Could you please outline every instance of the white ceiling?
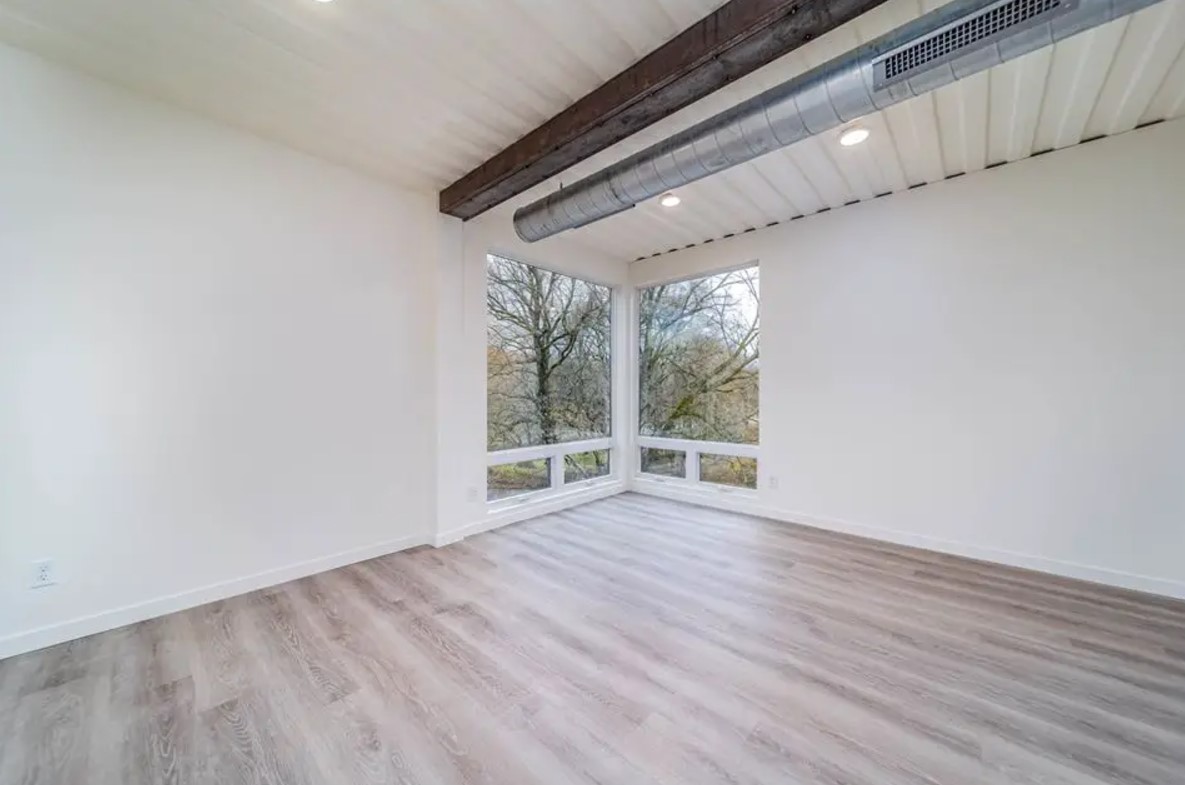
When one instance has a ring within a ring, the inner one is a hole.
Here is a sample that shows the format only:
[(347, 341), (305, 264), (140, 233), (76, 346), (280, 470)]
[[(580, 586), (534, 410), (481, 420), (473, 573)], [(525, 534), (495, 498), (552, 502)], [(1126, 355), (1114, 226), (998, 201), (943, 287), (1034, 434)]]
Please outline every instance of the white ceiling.
[[(815, 137), (679, 189), (682, 205), (668, 210), (652, 200), (624, 213), (563, 235), (619, 258), (634, 259), (866, 199), (1078, 143), (1098, 136), (1125, 132), (1147, 122), (1185, 115), (1185, 0), (1168, 0), (1151, 8), (863, 119), (872, 134), (868, 142), (850, 149), (838, 146), (838, 132)], [(884, 33), (939, 5), (943, 0), (889, 0), (882, 6), (569, 170), (514, 202), (520, 205), (557, 187), (562, 178), (567, 184)]]
[[(724, 0), (341, 0), (326, 4), (305, 0), (0, 0), (0, 39), (341, 164), (420, 190), (437, 191), (715, 8)], [(682, 188), (683, 205), (669, 211), (652, 202), (564, 236), (618, 258), (634, 259), (934, 181), (1185, 114), (1185, 0), (1167, 0), (1152, 8), (864, 119), (873, 136), (862, 146), (840, 149), (833, 134), (814, 138)], [(944, 0), (890, 0), (875, 10), (594, 157), (496, 211), (500, 220), (509, 220), (509, 209), (613, 162), (941, 5)]]
[(326, 4), (307, 0), (0, 0), (0, 40), (313, 154), (419, 190), (438, 191), (720, 5), (724, 0), (342, 0)]

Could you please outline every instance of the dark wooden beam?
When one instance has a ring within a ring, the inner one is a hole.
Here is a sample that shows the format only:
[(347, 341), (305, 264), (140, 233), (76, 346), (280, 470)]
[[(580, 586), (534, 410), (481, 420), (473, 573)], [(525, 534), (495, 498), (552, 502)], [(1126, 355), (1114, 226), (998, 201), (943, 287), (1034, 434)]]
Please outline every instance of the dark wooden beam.
[(468, 220), (566, 169), (884, 2), (886, 0), (731, 0), (719, 8), (444, 189), (438, 197), (441, 212)]

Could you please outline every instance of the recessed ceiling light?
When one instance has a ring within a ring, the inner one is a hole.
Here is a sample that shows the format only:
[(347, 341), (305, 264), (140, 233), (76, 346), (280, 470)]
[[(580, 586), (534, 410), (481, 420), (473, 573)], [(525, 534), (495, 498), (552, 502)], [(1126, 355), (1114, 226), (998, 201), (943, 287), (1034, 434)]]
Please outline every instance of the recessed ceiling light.
[(853, 127), (843, 132), (839, 139), (841, 145), (847, 147), (857, 145), (867, 140), (870, 135), (869, 129), (861, 127)]
[(680, 197), (673, 193), (669, 192), (661, 196), (660, 204), (665, 207), (669, 208), (677, 206), (681, 203)]

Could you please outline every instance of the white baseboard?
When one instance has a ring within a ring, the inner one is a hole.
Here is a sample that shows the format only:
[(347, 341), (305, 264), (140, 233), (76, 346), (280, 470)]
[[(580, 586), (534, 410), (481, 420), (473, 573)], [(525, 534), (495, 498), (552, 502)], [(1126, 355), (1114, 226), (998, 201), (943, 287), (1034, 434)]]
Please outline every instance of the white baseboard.
[(1128, 573), (1111, 569), (1037, 556), (917, 534), (762, 506), (755, 494), (727, 493), (636, 477), (631, 488), (639, 493), (667, 498), (819, 529), (850, 534), (890, 543), (1015, 567), (1127, 589), (1185, 600), (1185, 582)]
[[(294, 580), (421, 545), (440, 547), (480, 533), (627, 491), (627, 483), (620, 481), (599, 485), (497, 511), (483, 520), (434, 535), (416, 535), (394, 539), (134, 604), (0, 638), (0, 659), (72, 640)], [(1185, 600), (1185, 583), (948, 540), (761, 506), (755, 494), (698, 488), (640, 478), (630, 478), (628, 489), (636, 492), (848, 534), (1067, 577)]]
[(542, 498), (533, 501), (529, 500), (519, 505), (493, 510), (482, 520), (436, 534), (434, 543), (435, 547), (443, 547), (468, 537), (528, 519), (560, 511), (571, 507), (622, 493), (627, 490), (626, 483), (619, 480), (595, 484), (588, 487)]
[(63, 622), (10, 635), (0, 639), (0, 659), (91, 635), (272, 586), (432, 542), (431, 535), (414, 535), (381, 542), (215, 584), (113, 609)]

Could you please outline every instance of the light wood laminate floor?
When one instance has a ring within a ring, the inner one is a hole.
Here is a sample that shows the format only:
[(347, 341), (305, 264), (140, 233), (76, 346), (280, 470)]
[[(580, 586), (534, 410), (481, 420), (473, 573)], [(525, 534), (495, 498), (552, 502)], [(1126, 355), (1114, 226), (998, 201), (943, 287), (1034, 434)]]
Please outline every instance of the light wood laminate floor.
[(1072, 581), (628, 494), (513, 526), (439, 550), (424, 547), (0, 662), (0, 783), (83, 785), (170, 783), (313, 785), (319, 783), (541, 783), (811, 783), (975, 785), (979, 783), (1182, 785), (1185, 781), (1185, 604)]

